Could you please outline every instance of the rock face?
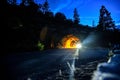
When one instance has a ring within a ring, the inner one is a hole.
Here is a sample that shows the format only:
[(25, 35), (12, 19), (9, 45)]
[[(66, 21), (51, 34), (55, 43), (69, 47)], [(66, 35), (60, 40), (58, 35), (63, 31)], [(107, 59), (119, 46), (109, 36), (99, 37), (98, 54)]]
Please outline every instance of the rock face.
[[(61, 39), (61, 43), (62, 45), (57, 46), (60, 48), (78, 48), (76, 46), (79, 42), (80, 44), (80, 42), (79, 38), (71, 34), (70, 35), (64, 36), (62, 40)], [(63, 47), (60, 47), (61, 46)]]
[(120, 51), (116, 51), (112, 57), (110, 58), (109, 58), (108, 62), (101, 63), (97, 66), (97, 70), (95, 71), (93, 75), (92, 80), (120, 80)]

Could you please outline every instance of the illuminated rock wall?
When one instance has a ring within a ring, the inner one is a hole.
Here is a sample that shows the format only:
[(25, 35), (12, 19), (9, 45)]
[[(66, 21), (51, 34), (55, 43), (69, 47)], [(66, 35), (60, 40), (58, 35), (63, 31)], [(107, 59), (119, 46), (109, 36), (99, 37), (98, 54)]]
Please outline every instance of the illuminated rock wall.
[(79, 43), (80, 43), (80, 39), (77, 37), (71, 34), (70, 35), (64, 36), (61, 41), (61, 45), (58, 45), (59, 48), (76, 48), (76, 44)]

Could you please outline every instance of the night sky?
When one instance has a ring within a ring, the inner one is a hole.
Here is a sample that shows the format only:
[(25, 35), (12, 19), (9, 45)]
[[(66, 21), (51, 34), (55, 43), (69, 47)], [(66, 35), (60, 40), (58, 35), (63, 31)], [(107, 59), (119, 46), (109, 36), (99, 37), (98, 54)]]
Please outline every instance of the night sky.
[[(51, 11), (55, 13), (57, 12), (61, 12), (64, 13), (67, 18), (72, 19), (73, 17), (73, 12), (74, 8), (78, 8), (77, 9), (80, 16), (80, 23), (84, 25), (89, 25), (91, 26), (94, 19), (95, 23), (96, 26), (98, 24), (99, 16), (99, 11), (102, 5), (106, 5), (105, 6), (110, 13), (111, 11), (111, 15), (116, 24), (120, 24), (120, 0), (48, 0), (50, 8)], [(41, 4), (45, 2), (45, 0), (35, 0), (35, 2), (40, 3), (41, 3)]]

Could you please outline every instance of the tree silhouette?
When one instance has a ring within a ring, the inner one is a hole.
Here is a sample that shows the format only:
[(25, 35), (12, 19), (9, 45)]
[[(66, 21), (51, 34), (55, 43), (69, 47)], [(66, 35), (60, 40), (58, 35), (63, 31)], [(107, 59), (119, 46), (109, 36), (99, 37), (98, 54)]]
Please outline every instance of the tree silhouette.
[(74, 23), (77, 24), (81, 21), (80, 20), (78, 12), (76, 8), (74, 10), (73, 20), (74, 18)]
[(28, 5), (28, 0), (22, 0), (22, 3), (19, 5)]
[(66, 20), (66, 16), (62, 13), (61, 12), (57, 12), (55, 15), (55, 20), (56, 24), (60, 24), (60, 25), (64, 24), (65, 20)]
[(43, 13), (48, 12), (50, 11), (49, 6), (49, 4), (47, 0), (46, 0), (42, 7)]
[(29, 7), (30, 13), (32, 13), (33, 14), (37, 12), (39, 8), (39, 7), (33, 0), (29, 0), (28, 4), (29, 3), (28, 9)]
[(115, 25), (114, 22), (111, 17), (111, 13), (104, 7), (106, 6), (102, 6), (100, 10), (99, 23), (97, 27), (98, 27), (98, 30), (103, 30), (103, 31), (108, 29), (111, 28), (115, 29)]
[[(76, 7), (74, 10), (74, 14), (73, 16), (74, 20), (70, 19), (67, 19), (65, 15), (63, 13), (59, 12), (57, 12), (54, 16), (53, 12), (50, 11), (48, 1), (46, 0), (45, 3), (41, 4), (38, 4), (36, 3), (32, 0), (20, 0), (23, 2), (19, 5), (16, 5), (16, 2), (13, 2), (18, 0), (9, 0), (11, 3), (8, 2), (8, 0), (1, 0), (0, 6), (1, 12), (0, 18), (1, 20), (1, 24), (4, 25), (3, 30), (3, 34), (5, 34), (4, 43), (6, 46), (3, 48), (7, 50), (9, 53), (9, 51), (13, 52), (18, 51), (23, 51), (38, 50), (37, 45), (39, 43), (41, 49), (41, 44), (44, 45), (44, 49), (48, 49), (53, 47), (56, 48), (62, 37), (68, 34), (72, 34), (76, 35), (79, 34), (83, 34), (82, 37), (79, 37), (83, 40), (92, 30), (93, 32), (93, 28), (86, 26), (85, 26), (81, 24), (80, 26), (79, 21), (80, 21), (78, 13)], [(107, 22), (104, 27), (106, 28), (110, 28), (114, 25), (111, 17), (109, 12), (103, 7), (102, 11), (101, 9), (100, 20), (100, 28), (102, 27), (103, 30), (103, 27), (101, 23), (105, 20)], [(109, 33), (104, 36), (100, 39), (104, 39), (104, 40), (106, 44), (106, 41), (111, 42), (116, 38), (118, 43), (120, 41), (119, 36), (119, 32), (117, 32), (114, 34), (109, 32)], [(47, 33), (45, 34), (43, 33), (46, 32), (44, 28), (46, 26), (47, 28)], [(111, 37), (111, 35), (117, 35), (117, 37)], [(45, 38), (43, 36), (46, 35)], [(100, 43), (103, 44), (105, 44), (104, 43)], [(109, 25), (108, 23), (109, 21)], [(43, 32), (42, 30), (43, 28)], [(79, 27), (76, 27), (77, 26)]]

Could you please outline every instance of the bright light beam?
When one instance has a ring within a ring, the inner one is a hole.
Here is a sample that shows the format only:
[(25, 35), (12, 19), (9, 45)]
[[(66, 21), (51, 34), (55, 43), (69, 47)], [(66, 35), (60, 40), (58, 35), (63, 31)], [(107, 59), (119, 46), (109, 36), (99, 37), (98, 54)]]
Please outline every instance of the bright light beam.
[(77, 45), (76, 43), (76, 48), (80, 48), (78, 49), (82, 48), (82, 44), (78, 43)]
[[(70, 71), (69, 80), (75, 80), (75, 74), (74, 74), (76, 70), (75, 65), (75, 60), (78, 59), (79, 55), (79, 49), (77, 48), (74, 55), (73, 56), (72, 62), (71, 66), (69, 62), (67, 62), (67, 63), (70, 69)], [(78, 47), (81, 48), (82, 47), (79, 43)]]
[(76, 80), (74, 78), (75, 66), (75, 58), (73, 58), (72, 63), (70, 67), (70, 71), (69, 80)]

